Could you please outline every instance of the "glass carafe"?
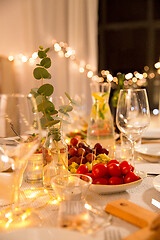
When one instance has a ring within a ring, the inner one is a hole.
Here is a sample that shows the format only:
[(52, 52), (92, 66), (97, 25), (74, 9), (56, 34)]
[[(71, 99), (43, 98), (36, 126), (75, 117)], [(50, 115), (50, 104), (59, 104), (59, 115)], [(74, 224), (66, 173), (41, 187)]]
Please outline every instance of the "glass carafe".
[(48, 189), (48, 190), (52, 190), (51, 181), (52, 178), (57, 175), (63, 174), (67, 174), (68, 172), (68, 149), (66, 144), (63, 138), (61, 130), (60, 130), (56, 128), (52, 128), (54, 129), (48, 131), (45, 142), (43, 146), (43, 151), (42, 149), (43, 155), (43, 164), (44, 162), (43, 171), (43, 183), (44, 187)]
[(91, 89), (92, 99), (92, 105), (89, 122), (88, 123), (87, 138), (87, 142), (90, 146), (94, 147), (94, 146), (97, 142), (101, 144), (103, 147), (108, 149), (109, 151), (109, 156), (112, 157), (114, 156), (115, 143), (114, 136), (114, 127), (113, 120), (110, 109), (109, 104), (110, 89), (111, 87), (110, 83), (104, 82), (105, 83), (93, 82), (90, 85)]

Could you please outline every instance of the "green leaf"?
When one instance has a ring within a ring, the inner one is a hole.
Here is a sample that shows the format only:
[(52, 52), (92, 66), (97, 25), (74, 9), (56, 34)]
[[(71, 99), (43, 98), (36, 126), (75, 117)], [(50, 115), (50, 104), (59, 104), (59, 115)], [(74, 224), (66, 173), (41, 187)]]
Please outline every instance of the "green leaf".
[(62, 121), (62, 118), (58, 116), (54, 116), (53, 119), (56, 120)]
[(38, 80), (42, 79), (42, 78), (46, 79), (50, 79), (51, 77), (50, 73), (44, 68), (40, 67), (36, 67), (33, 72), (34, 77)]
[(58, 113), (57, 109), (56, 111), (54, 107), (50, 107), (46, 109), (45, 112), (51, 115), (54, 115)]
[(38, 53), (38, 57), (41, 58), (45, 58), (47, 55), (45, 51), (39, 50)]
[(50, 84), (44, 84), (38, 89), (38, 93), (44, 95), (44, 96), (48, 96), (52, 95), (53, 91), (54, 91), (54, 87)]
[(45, 116), (43, 115), (40, 120), (40, 121), (42, 128), (45, 128), (47, 123), (53, 120), (53, 118), (49, 115), (46, 114)]
[(49, 68), (51, 65), (51, 59), (47, 57), (45, 58), (43, 58), (40, 63), (40, 65), (46, 68)]
[(59, 106), (59, 110), (63, 110), (65, 112), (69, 112), (73, 110), (73, 107), (69, 105), (61, 105), (63, 106)]
[(54, 107), (53, 103), (47, 100), (44, 101), (38, 105), (38, 110), (39, 112), (43, 112), (44, 113), (48, 108), (53, 107)]
[(45, 51), (46, 54), (50, 49), (51, 48), (47, 48), (43, 51)]
[(71, 101), (72, 101), (72, 100), (67, 92), (65, 92), (66, 97)]
[(80, 106), (80, 103), (73, 99), (71, 100), (71, 104), (76, 106)]
[(62, 109), (57, 110), (61, 113), (62, 113), (67, 116), (69, 116), (69, 114), (65, 111)]
[(36, 98), (36, 100), (37, 106), (43, 102), (44, 101), (46, 101), (46, 98), (43, 96), (39, 94), (38, 95)]
[(48, 122), (44, 125), (47, 126), (51, 126), (56, 124), (60, 122), (60, 120), (53, 120)]
[(39, 46), (40, 49), (43, 50), (43, 46)]

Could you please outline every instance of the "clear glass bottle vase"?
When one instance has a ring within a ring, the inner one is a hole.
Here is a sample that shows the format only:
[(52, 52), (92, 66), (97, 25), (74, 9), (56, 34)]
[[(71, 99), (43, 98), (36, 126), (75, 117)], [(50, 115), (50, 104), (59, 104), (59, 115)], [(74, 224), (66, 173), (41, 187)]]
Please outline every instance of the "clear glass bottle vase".
[(109, 156), (112, 157), (114, 156), (115, 143), (114, 132), (114, 125), (113, 120), (110, 109), (109, 104), (110, 89), (111, 87), (110, 83), (104, 82), (105, 83), (93, 82), (90, 85), (91, 89), (92, 99), (92, 105), (89, 122), (88, 121), (87, 138), (87, 143), (93, 147), (97, 142), (101, 143), (101, 145), (109, 150)]
[(57, 175), (62, 174), (67, 174), (68, 172), (68, 150), (67, 145), (64, 140), (63, 138), (61, 129), (55, 128), (51, 128), (53, 129), (48, 129), (46, 139), (44, 143), (42, 153), (43, 151), (43, 183), (44, 187), (48, 189), (48, 190), (52, 190), (51, 181), (52, 178)]

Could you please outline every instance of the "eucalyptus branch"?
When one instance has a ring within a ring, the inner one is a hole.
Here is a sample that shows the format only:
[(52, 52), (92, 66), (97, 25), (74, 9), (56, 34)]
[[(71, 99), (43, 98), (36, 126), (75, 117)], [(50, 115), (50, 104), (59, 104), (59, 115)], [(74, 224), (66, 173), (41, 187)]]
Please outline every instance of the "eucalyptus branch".
[[(37, 80), (41, 80), (41, 85), (39, 88), (35, 88), (31, 89), (31, 94), (33, 94), (36, 100), (37, 104), (38, 112), (41, 112), (42, 116), (40, 120), (41, 122), (42, 128), (44, 128), (48, 127), (50, 131), (53, 129), (57, 129), (54, 125), (58, 123), (60, 123), (60, 128), (62, 123), (64, 115), (65, 115), (69, 116), (68, 112), (72, 111), (73, 107), (70, 105), (77, 105), (77, 102), (72, 99), (71, 98), (68, 93), (65, 92), (66, 97), (68, 98), (69, 102), (67, 105), (64, 105), (60, 106), (58, 110), (56, 110), (54, 105), (49, 99), (49, 97), (53, 94), (54, 90), (54, 86), (48, 83), (45, 84), (43, 83), (45, 79), (51, 79), (51, 75), (48, 71), (48, 68), (52, 67), (51, 66), (51, 60), (47, 55), (49, 48), (43, 49), (42, 45), (41, 47), (40, 45), (38, 52), (38, 56), (40, 60), (40, 62), (34, 70), (33, 73), (35, 79)], [(54, 140), (59, 141), (59, 137), (55, 137), (58, 135), (54, 134), (55, 138)], [(60, 118), (58, 113), (62, 113), (62, 117)]]

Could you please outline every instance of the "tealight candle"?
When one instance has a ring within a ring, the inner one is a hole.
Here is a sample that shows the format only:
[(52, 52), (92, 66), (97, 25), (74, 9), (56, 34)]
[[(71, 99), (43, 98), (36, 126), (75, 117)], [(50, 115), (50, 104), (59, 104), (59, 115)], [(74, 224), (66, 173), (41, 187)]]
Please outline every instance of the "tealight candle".
[(28, 182), (38, 182), (42, 181), (43, 175), (43, 163), (42, 154), (40, 153), (35, 153), (35, 155), (34, 153), (28, 161), (28, 163), (25, 173), (25, 180)]

